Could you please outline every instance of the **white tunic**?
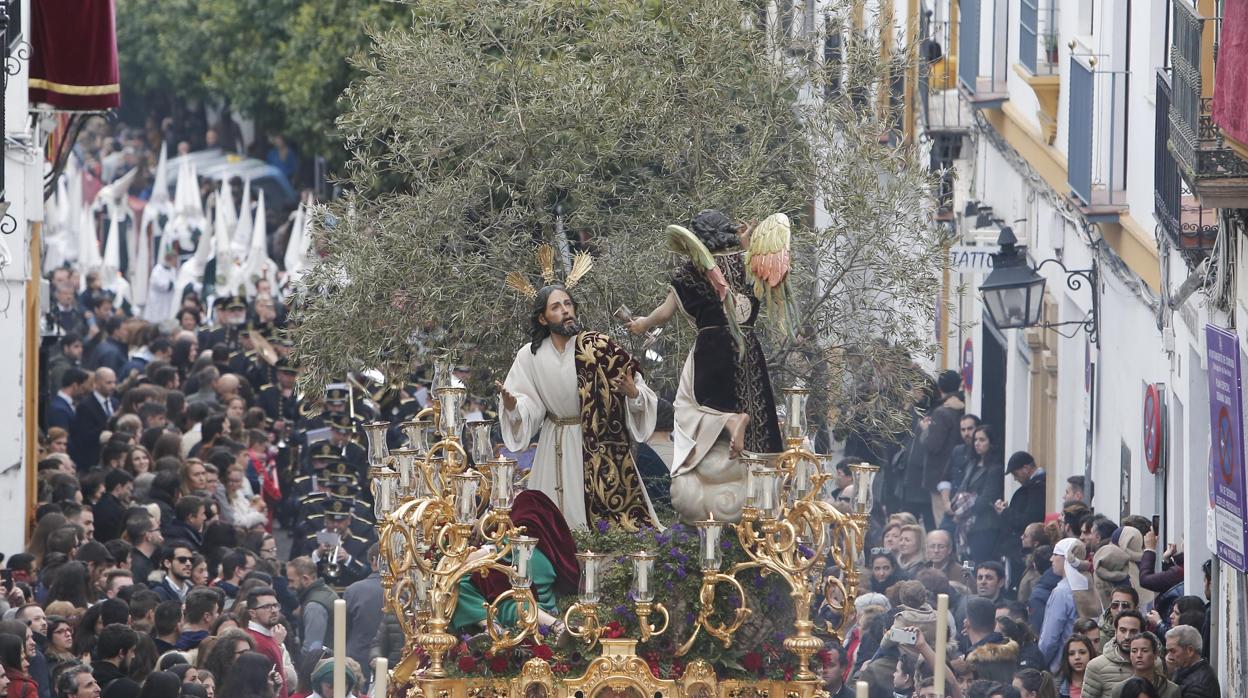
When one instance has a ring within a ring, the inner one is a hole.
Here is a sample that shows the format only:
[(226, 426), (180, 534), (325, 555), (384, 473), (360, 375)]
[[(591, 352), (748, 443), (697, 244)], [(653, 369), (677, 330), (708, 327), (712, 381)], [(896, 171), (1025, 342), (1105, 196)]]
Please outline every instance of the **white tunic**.
[[(579, 421), (581, 408), (575, 362), (575, 339), (569, 341), (562, 352), (555, 349), (552, 340), (546, 339), (534, 355), (528, 343), (518, 351), (504, 384), (517, 400), (516, 409), (508, 410), (499, 403), (500, 426), (505, 445), (512, 451), (521, 451), (529, 446), (533, 433), (541, 431), (527, 489), (540, 490), (558, 504), (570, 528), (586, 528), (589, 524), (585, 501), (581, 426)], [(657, 397), (638, 373), (634, 375), (638, 397), (626, 400), (626, 421), (628, 430), (634, 441), (643, 442), (653, 433), (657, 414)], [(577, 422), (560, 426), (551, 418)], [(561, 453), (562, 461), (556, 465), (556, 450)], [(647, 496), (646, 506), (654, 516)]]
[(154, 323), (160, 323), (172, 318), (178, 308), (176, 282), (177, 270), (162, 263), (154, 267), (151, 274), (143, 316), (148, 321)]

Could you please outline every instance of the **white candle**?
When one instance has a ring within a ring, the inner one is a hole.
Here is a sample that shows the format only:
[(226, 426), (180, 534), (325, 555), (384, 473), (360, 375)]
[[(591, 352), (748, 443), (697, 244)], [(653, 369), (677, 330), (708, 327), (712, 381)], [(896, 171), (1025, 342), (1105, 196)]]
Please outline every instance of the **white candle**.
[(938, 695), (944, 696), (945, 692), (946, 674), (945, 675), (946, 661), (948, 627), (947, 629), (949, 595), (943, 594), (938, 594), (935, 647), (935, 665), (933, 673), (933, 687)]
[(347, 693), (345, 676), (346, 660), (346, 602), (342, 599), (335, 599), (334, 604), (334, 658), (333, 681), (334, 698), (346, 698)]
[(716, 556), (715, 546), (717, 545), (717, 540), (719, 528), (713, 524), (706, 527), (704, 555), (704, 559), (708, 561), (713, 560)]
[(388, 678), (388, 659), (385, 657), (378, 657), (375, 661), (374, 687), (373, 694), (375, 698), (386, 698)]
[(765, 512), (770, 512), (774, 507), (775, 481), (773, 476), (768, 475), (759, 479), (759, 508)]
[(637, 581), (637, 588), (639, 596), (645, 596), (649, 594), (648, 582), (649, 564), (647, 561), (639, 561), (636, 567)]
[(587, 558), (585, 562), (586, 579), (585, 582), (585, 592), (586, 596), (594, 596), (596, 592), (597, 561), (593, 558)]

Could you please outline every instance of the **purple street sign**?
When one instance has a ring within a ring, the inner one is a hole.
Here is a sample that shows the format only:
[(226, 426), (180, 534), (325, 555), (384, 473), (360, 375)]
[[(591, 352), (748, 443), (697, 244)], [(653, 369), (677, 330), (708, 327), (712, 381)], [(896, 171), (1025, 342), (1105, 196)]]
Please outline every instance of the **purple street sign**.
[(1245, 534), (1245, 456), (1243, 434), (1242, 376), (1238, 336), (1234, 332), (1211, 325), (1206, 325), (1211, 437), (1209, 460), (1210, 487), (1215, 507), (1216, 553), (1222, 559), (1240, 571), (1248, 571), (1245, 552), (1248, 546)]

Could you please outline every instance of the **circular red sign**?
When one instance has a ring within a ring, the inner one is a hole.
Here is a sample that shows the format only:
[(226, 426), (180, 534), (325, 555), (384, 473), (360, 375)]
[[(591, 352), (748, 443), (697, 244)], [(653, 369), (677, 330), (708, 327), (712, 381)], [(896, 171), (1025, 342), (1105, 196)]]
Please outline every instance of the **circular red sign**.
[(1150, 384), (1146, 390), (1144, 401), (1143, 419), (1144, 456), (1149, 473), (1156, 474), (1161, 463), (1163, 446), (1161, 404), (1160, 395), (1155, 385)]

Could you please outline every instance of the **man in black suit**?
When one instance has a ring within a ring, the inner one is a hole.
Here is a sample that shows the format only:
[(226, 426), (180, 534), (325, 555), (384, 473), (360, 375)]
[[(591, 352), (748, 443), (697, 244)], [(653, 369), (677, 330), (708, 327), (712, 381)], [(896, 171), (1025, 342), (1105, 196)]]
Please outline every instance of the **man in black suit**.
[(96, 466), (99, 462), (100, 448), (100, 436), (118, 406), (114, 393), (116, 388), (116, 375), (111, 368), (102, 367), (96, 370), (94, 377), (94, 390), (80, 399), (69, 433), (69, 454), (81, 472)]
[(97, 541), (104, 542), (119, 538), (125, 529), (126, 515), (130, 503), (133, 490), (133, 476), (127, 471), (120, 469), (113, 469), (108, 472), (104, 481), (105, 492), (93, 507), (95, 529), (94, 534)]
[(61, 375), (61, 384), (60, 389), (50, 400), (46, 408), (45, 420), (47, 428), (60, 427), (68, 432), (71, 428), (75, 415), (75, 404), (84, 396), (90, 393), (92, 385), (90, 373), (78, 368), (70, 368)]

